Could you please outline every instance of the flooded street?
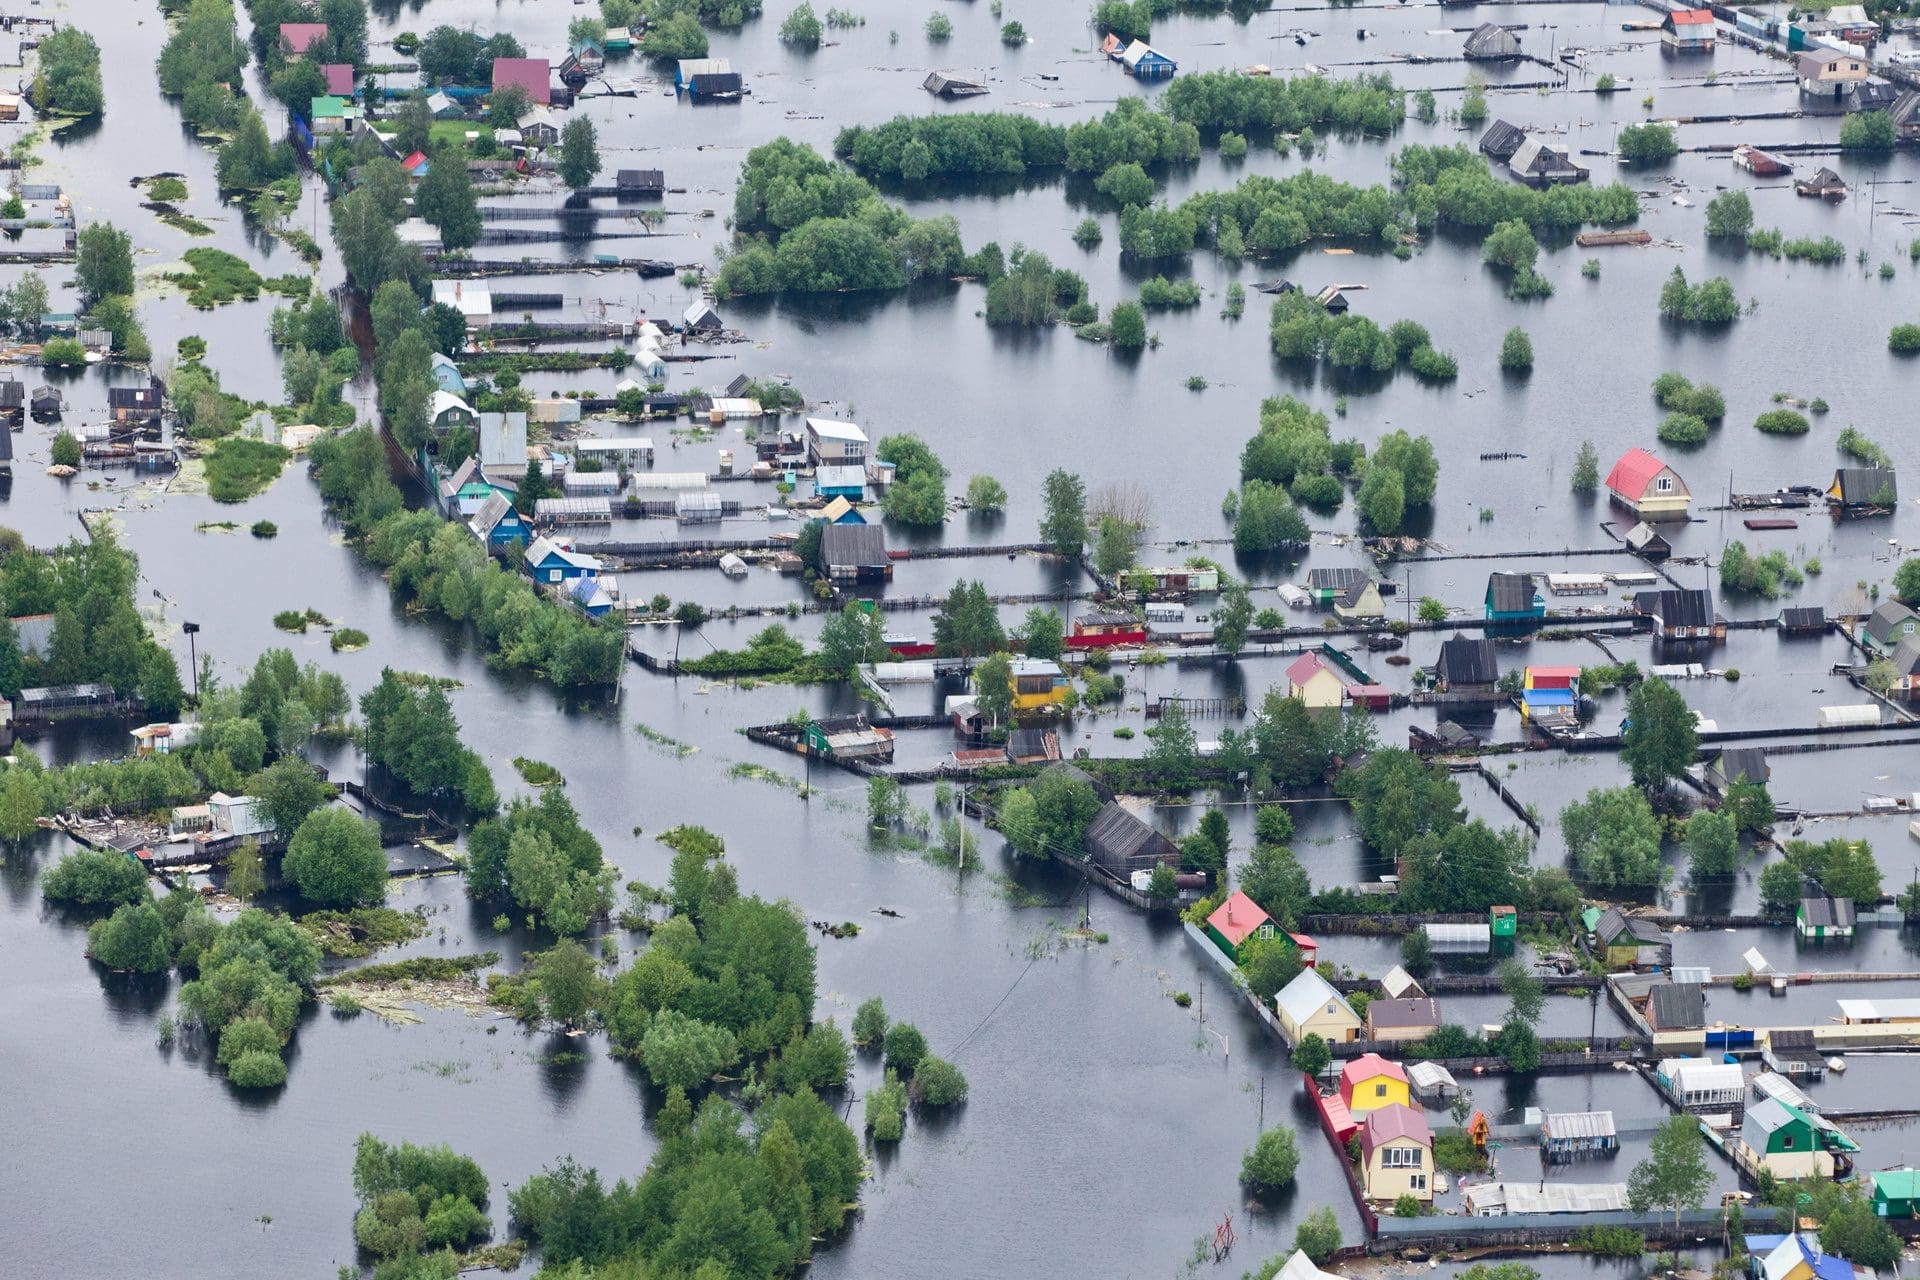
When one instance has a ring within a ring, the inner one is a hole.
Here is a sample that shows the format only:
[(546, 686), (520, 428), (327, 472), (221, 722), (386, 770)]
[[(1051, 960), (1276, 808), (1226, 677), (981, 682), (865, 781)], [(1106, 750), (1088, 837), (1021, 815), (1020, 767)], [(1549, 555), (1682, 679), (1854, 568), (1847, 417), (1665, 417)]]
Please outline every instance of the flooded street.
[[(1697, 151), (1626, 173), (1608, 152), (1618, 127), (1652, 117), (1747, 116), (1681, 129), (1682, 146), (1834, 142), (1839, 117), (1764, 118), (1799, 104), (1786, 64), (1723, 40), (1711, 62), (1666, 59), (1631, 5), (1364, 5), (1156, 19), (1152, 39), (1189, 73), (1267, 63), (1278, 74), (1388, 72), (1397, 88), (1435, 90), (1442, 118), (1377, 138), (1328, 135), (1313, 161), (1269, 147), (1155, 172), (1168, 203), (1260, 174), (1388, 184), (1394, 151), (1479, 138), (1450, 119), (1466, 79), (1457, 26), (1522, 25), (1526, 51), (1587, 50), (1569, 79), (1529, 61), (1488, 67), (1490, 115), (1548, 133), (1604, 182), (1630, 181), (1653, 245), (1587, 250), (1547, 237), (1539, 266), (1555, 296), (1514, 304), (1470, 237), (1440, 231), (1402, 261), (1376, 247), (1230, 263), (1208, 250), (1148, 265), (1122, 257), (1114, 203), (1059, 169), (980, 183), (878, 184), (917, 219), (952, 214), (966, 246), (1022, 244), (1083, 275), (1103, 312), (1156, 274), (1191, 275), (1205, 293), (1198, 308), (1148, 314), (1158, 345), (1130, 357), (1056, 327), (1014, 333), (987, 327), (982, 285), (926, 282), (896, 294), (717, 301), (746, 340), (669, 369), (668, 390), (717, 389), (738, 374), (784, 380), (873, 435), (916, 432), (941, 455), (955, 493), (976, 473), (997, 476), (1009, 494), (1001, 519), (956, 518), (918, 541), (981, 546), (1034, 540), (1048, 470), (1146, 489), (1153, 508), (1143, 564), (1211, 555), (1255, 584), (1256, 608), (1311, 569), (1365, 564), (1353, 502), (1322, 517), (1303, 556), (1236, 561), (1222, 507), (1263, 398), (1290, 393), (1333, 415), (1334, 436), (1429, 435), (1441, 462), (1431, 520), (1412, 529), (1457, 558), (1392, 566), (1404, 592), (1478, 620), (1490, 570), (1597, 572), (1639, 565), (1555, 554), (1612, 545), (1633, 520), (1567, 488), (1582, 440), (1603, 460), (1656, 439), (1652, 378), (1671, 368), (1726, 392), (1727, 418), (1698, 449), (1662, 451), (1693, 485), (1696, 519), (1669, 531), (1677, 556), (1714, 558), (1732, 536), (1825, 569), (1774, 602), (1724, 594), (1702, 564), (1670, 566), (1733, 620), (1770, 618), (1788, 604), (1848, 608), (1864, 582), (1886, 592), (1915, 518), (1838, 523), (1816, 507), (1792, 531), (1744, 534), (1723, 495), (1830, 480), (1839, 430), (1852, 424), (1920, 478), (1914, 367), (1886, 351), (1887, 329), (1919, 318), (1920, 153), (1796, 158), (1837, 168), (1857, 194), (1831, 205)], [(303, 460), (239, 506), (119, 468), (48, 477), (52, 426), (26, 423), (0, 519), (38, 548), (83, 535), (80, 513), (104, 510), (141, 563), (135, 601), (187, 672), (188, 637), (234, 683), (271, 647), (340, 673), (357, 699), (387, 668), (445, 676), (463, 734), (506, 795), (524, 793), (513, 758), (550, 762), (625, 882), (666, 883), (672, 853), (654, 837), (681, 823), (718, 832), (745, 893), (790, 900), (807, 921), (858, 922), (857, 938), (817, 937), (820, 1008), (842, 1025), (873, 994), (967, 1073), (971, 1093), (951, 1114), (916, 1111), (898, 1148), (876, 1156), (856, 1217), (811, 1263), (821, 1279), (1232, 1275), (1288, 1250), (1305, 1211), (1331, 1204), (1351, 1245), (1361, 1222), (1285, 1051), (1172, 919), (1147, 916), (985, 833), (983, 867), (961, 874), (869, 832), (864, 779), (803, 761), (749, 742), (743, 726), (864, 709), (847, 685), (732, 684), (625, 667), (618, 687), (575, 696), (489, 660), (473, 634), (400, 604), (324, 509)], [(71, 845), (45, 831), (0, 862), (0, 1073), (11, 1102), (0, 1197), (9, 1207), (5, 1275), (320, 1276), (354, 1265), (352, 1143), (362, 1130), (472, 1154), (490, 1180), (496, 1239), (506, 1236), (506, 1191), (563, 1156), (630, 1180), (647, 1167), (661, 1095), (605, 1044), (530, 1031), (506, 1016), (431, 1009), (412, 1027), (305, 1007), (282, 1090), (234, 1089), (198, 1038), (158, 1045), (180, 981), (108, 974), (85, 959), (86, 921), (42, 901), (38, 879)], [(610, 242), (619, 253), (716, 268), (745, 152), (782, 134), (829, 155), (839, 129), (907, 114), (1021, 110), (1064, 125), (1158, 93), (1099, 54), (1084, 4), (873, 1), (811, 54), (780, 43), (785, 4), (711, 42), (753, 90), (742, 104), (689, 106), (657, 65), (618, 59), (575, 109), (596, 121), (607, 168), (661, 167), (669, 189), (659, 236)], [(199, 312), (160, 273), (197, 245), (236, 253), (266, 277), (305, 269), (295, 252), (218, 198), (213, 153), (195, 142), (152, 76), (168, 28), (153, 0), (64, 0), (45, 11), (91, 30), (103, 50), (105, 116), (42, 141), (31, 180), (63, 184), (79, 218), (131, 231), (156, 368), (197, 334), (228, 391), (271, 405), (285, 398), (268, 324), (276, 295)], [(1237, 322), (1219, 315), (1227, 286), (1287, 278), (1310, 290), (1338, 283), (1370, 319), (1419, 321), (1461, 366), (1457, 382), (1355, 381), (1276, 360), (1259, 292)], [(1708, 665), (1741, 673), (1676, 685), (1721, 730), (1812, 729), (1819, 707), (1862, 698), (1833, 669), (1847, 642), (1736, 630)], [(1170, 693), (1260, 702), (1289, 659), (1255, 652), (1238, 662), (1132, 667), (1122, 708), (1076, 717), (1061, 739), (1099, 757), (1143, 754), (1146, 704)], [(1771, 792), (1781, 807), (1835, 812), (1920, 790), (1912, 732), (1903, 743), (1775, 757)], [(1674, 962), (1736, 973), (1755, 944), (1782, 970), (1920, 972), (1920, 937), (1868, 926), (1847, 952), (1798, 951), (1790, 927), (1675, 933)], [(560, 57), (576, 7), (553, 0), (373, 0), (373, 61), (399, 63), (392, 37), (444, 25), (513, 32), (531, 53)], [(494, 920), (446, 876), (397, 883), (389, 904), (427, 911), (431, 932), (380, 957), (500, 951), (509, 970), (555, 939)], [(1660, 1115), (1645, 1082), (1609, 1071), (1478, 1080), (1475, 1099), (1496, 1123), (1519, 1123), (1527, 1107)], [(1588, 790), (1627, 782), (1618, 756), (1551, 751), (1488, 762), (1545, 821), (1534, 864), (1565, 862), (1557, 813)], [(1091, 591), (1087, 574), (1025, 554), (900, 562), (889, 594), (933, 597), (978, 577), (997, 595)], [(494, 290), (561, 289), (569, 315), (679, 317), (700, 292), (676, 280), (608, 273), (494, 278)], [(1751, 191), (1757, 225), (1844, 241), (1848, 260), (1828, 267), (1709, 246), (1704, 205), (1724, 185)], [(705, 569), (622, 574), (626, 597), (778, 608), (810, 599), (800, 581), (759, 568), (737, 582)], [(1343, 803), (1296, 804), (1294, 847), (1320, 889), (1375, 879), (1393, 869), (1364, 850)], [(1892, 992), (1862, 983), (1709, 995), (1708, 1022), (1823, 1021), (1835, 999)], [(1655, 297), (1674, 266), (1729, 278), (1747, 313), (1720, 330), (1662, 322)], [(1920, 873), (1905, 814), (1809, 821), (1799, 835), (1871, 840), (1890, 892)], [(1291, 1192), (1256, 1202), (1237, 1179), (1262, 1120), (1297, 1128), (1302, 1162)], [(1828, 1107), (1869, 1107), (1908, 1078), (1910, 1057), (1862, 1057), (1819, 1087)], [(1758, 863), (1698, 891), (1685, 884), (1685, 849), (1674, 849), (1669, 910), (1758, 911)], [(737, 648), (774, 617), (635, 629), (638, 650)], [(656, 423), (661, 470), (715, 471), (719, 449), (752, 450), (736, 426), (683, 442)], [(129, 178), (179, 173), (208, 238), (163, 226)], [(326, 246), (314, 283), (344, 286), (321, 183), (309, 171), (290, 219)], [(68, 426), (103, 420), (108, 389), (145, 375), (118, 367), (63, 378)], [(30, 744), (49, 763), (125, 754), (120, 727), (53, 733)], [(1831, 404), (1804, 438), (1764, 436), (1750, 425), (1778, 392)], [(1327, 936), (1320, 957), (1377, 977), (1398, 960), (1392, 939)], [(1503, 644), (1500, 667), (1604, 660), (1589, 639)], [(354, 653), (272, 625), (281, 609), (313, 610), (370, 638)], [(1414, 631), (1401, 666), (1361, 653), (1381, 683), (1403, 694), (1449, 632)], [(1862, 1129), (1863, 1170), (1920, 1160), (1913, 1128)], [(529, 373), (529, 389), (610, 396), (624, 372)], [(932, 67), (980, 74), (991, 93), (947, 104), (920, 89)], [(1550, 1277), (1632, 1277), (1635, 1264), (1553, 1255), (1530, 1260)], [(1587, 1036), (1588, 1001), (1551, 996), (1541, 1035)], [(1467, 813), (1504, 827), (1516, 819), (1484, 781), (1457, 775)], [(930, 767), (953, 750), (950, 733), (902, 733), (899, 763)], [(1519, 324), (1537, 352), (1530, 378), (1501, 373), (1499, 335)], [(1441, 718), (1413, 705), (1375, 718), (1383, 746)], [(635, 543), (681, 537), (671, 520), (616, 520), (609, 538)], [(1222, 1266), (1189, 1260), (1228, 1213), (1240, 1242)], [(1449, 1022), (1498, 1022), (1498, 995), (1449, 997)], [(898, 714), (934, 714), (946, 687), (896, 687)], [(79, 309), (70, 266), (43, 269), (55, 312)], [(1645, 634), (1606, 640), (1620, 660), (1663, 661)], [(1176, 837), (1199, 821), (1199, 797), (1153, 815)], [(858, 1057), (847, 1107), (882, 1082), (878, 1057)], [(365, 767), (351, 745), (311, 751), (340, 778)], [(285, 116), (249, 67), (247, 90), (278, 138)], [(751, 509), (780, 500), (771, 482), (723, 486)], [(713, 536), (760, 539), (778, 525), (749, 513)], [(1252, 849), (1251, 811), (1233, 806), (1235, 868)], [(930, 6), (952, 17), (953, 39), (932, 47), (921, 31)], [(1597, 731), (1617, 732), (1626, 695), (1600, 695)], [(366, 371), (344, 393), (369, 422), (377, 393)], [(931, 639), (931, 610), (889, 616), (889, 626)], [(1518, 740), (1518, 713), (1502, 704), (1485, 736)], [(812, 644), (826, 615), (776, 619)], [(1602, 1003), (1596, 1033), (1628, 1035), (1626, 1020)], [(1106, 238), (1084, 251), (1071, 234), (1090, 215)], [(1031, 41), (1007, 49), (996, 29), (1014, 17)], [(622, 956), (646, 939), (602, 924)], [(527, 246), (537, 259), (579, 256), (579, 246)], [(1086, 911), (1101, 941), (1067, 935)]]

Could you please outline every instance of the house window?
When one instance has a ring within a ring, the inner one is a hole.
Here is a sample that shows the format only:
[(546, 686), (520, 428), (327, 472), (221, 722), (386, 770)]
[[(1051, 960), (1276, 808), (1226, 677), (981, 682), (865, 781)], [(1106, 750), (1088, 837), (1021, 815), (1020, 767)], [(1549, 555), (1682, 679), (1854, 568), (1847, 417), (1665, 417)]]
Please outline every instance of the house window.
[(1672, 487), (1672, 478), (1667, 476), (1661, 476), (1656, 479), (1655, 487), (1658, 492), (1665, 493), (1671, 491)]
[(1422, 1157), (1423, 1153), (1420, 1148), (1387, 1148), (1384, 1153), (1384, 1167), (1393, 1168), (1421, 1168), (1423, 1163)]
[(1387, 1095), (1387, 1086), (1383, 1083), (1375, 1085), (1375, 1093), (1377, 1098), (1385, 1098)]
[(559, 582), (561, 579), (561, 571), (557, 569), (548, 571), (548, 580), (551, 582)]
[(1410, 1175), (1409, 1182), (1409, 1186), (1411, 1190), (1418, 1191), (1424, 1191), (1427, 1187), (1427, 1177), (1423, 1174)]
[(1782, 1150), (1792, 1150), (1794, 1145), (1794, 1139), (1791, 1133), (1782, 1135)]

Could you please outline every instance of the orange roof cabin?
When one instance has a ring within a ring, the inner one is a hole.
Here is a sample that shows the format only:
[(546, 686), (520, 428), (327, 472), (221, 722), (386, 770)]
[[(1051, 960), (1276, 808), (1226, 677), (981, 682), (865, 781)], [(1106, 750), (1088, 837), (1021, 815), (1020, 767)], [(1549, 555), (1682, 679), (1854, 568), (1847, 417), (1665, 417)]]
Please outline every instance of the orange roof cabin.
[(1690, 504), (1690, 492), (1685, 483), (1671, 467), (1646, 451), (1636, 447), (1631, 449), (1618, 460), (1606, 478), (1606, 487), (1612, 500), (1648, 521), (1685, 518)]
[(1483, 1111), (1476, 1108), (1467, 1126), (1467, 1135), (1478, 1150), (1485, 1152), (1490, 1134), (1490, 1124)]
[(1375, 1053), (1367, 1053), (1346, 1063), (1340, 1074), (1339, 1092), (1350, 1113), (1357, 1119), (1367, 1111), (1394, 1104), (1407, 1105), (1409, 1098), (1409, 1085), (1404, 1071), (1400, 1065)]
[(1241, 891), (1236, 890), (1207, 918), (1205, 932), (1226, 955), (1238, 962), (1238, 948), (1250, 937), (1272, 938), (1275, 932), (1275, 926), (1270, 916)]

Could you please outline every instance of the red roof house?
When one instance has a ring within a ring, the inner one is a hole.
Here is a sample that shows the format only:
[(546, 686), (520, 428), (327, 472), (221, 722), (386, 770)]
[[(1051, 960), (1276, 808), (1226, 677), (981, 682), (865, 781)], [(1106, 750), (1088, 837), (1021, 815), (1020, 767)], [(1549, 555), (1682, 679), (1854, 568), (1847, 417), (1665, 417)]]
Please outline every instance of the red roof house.
[(280, 27), (280, 36), (283, 49), (290, 57), (304, 56), (314, 43), (325, 40), (329, 29), (325, 23), (283, 23)]
[(493, 65), (492, 89), (496, 93), (510, 85), (521, 88), (527, 95), (531, 104), (541, 106), (549, 105), (551, 76), (549, 63), (546, 59), (532, 58), (495, 58)]
[[(1350, 1112), (1361, 1113), (1396, 1101), (1404, 1103), (1408, 1096), (1406, 1075), (1400, 1065), (1375, 1053), (1367, 1053), (1346, 1063), (1340, 1073), (1339, 1092)], [(1368, 1087), (1376, 1083), (1388, 1086), (1378, 1090)], [(1359, 1106), (1355, 1105), (1357, 1092), (1359, 1096)]]
[(355, 79), (353, 65), (344, 63), (323, 64), (322, 70), (326, 80), (328, 95), (351, 98), (355, 91)]
[(1648, 452), (1637, 447), (1631, 449), (1618, 460), (1606, 478), (1606, 487), (1612, 499), (1648, 520), (1685, 517), (1690, 500), (1690, 492), (1684, 482), (1672, 468)]
[(427, 157), (421, 151), (413, 151), (401, 162), (403, 170), (413, 176), (424, 176), (423, 166), (427, 164)]
[(1206, 931), (1224, 953), (1238, 961), (1237, 950), (1250, 936), (1273, 937), (1275, 926), (1270, 916), (1243, 892), (1236, 890), (1206, 920)]

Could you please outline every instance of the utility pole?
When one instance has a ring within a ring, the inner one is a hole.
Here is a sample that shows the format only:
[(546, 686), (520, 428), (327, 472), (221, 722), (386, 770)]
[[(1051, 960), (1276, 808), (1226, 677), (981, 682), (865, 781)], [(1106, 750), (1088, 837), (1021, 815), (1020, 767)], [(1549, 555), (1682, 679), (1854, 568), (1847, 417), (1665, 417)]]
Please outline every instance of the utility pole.
[(183, 623), (183, 631), (189, 640), (190, 648), (190, 665), (192, 669), (194, 702), (198, 705), (200, 693), (199, 670), (197, 662), (197, 649), (195, 638), (200, 629), (200, 624), (188, 621)]

